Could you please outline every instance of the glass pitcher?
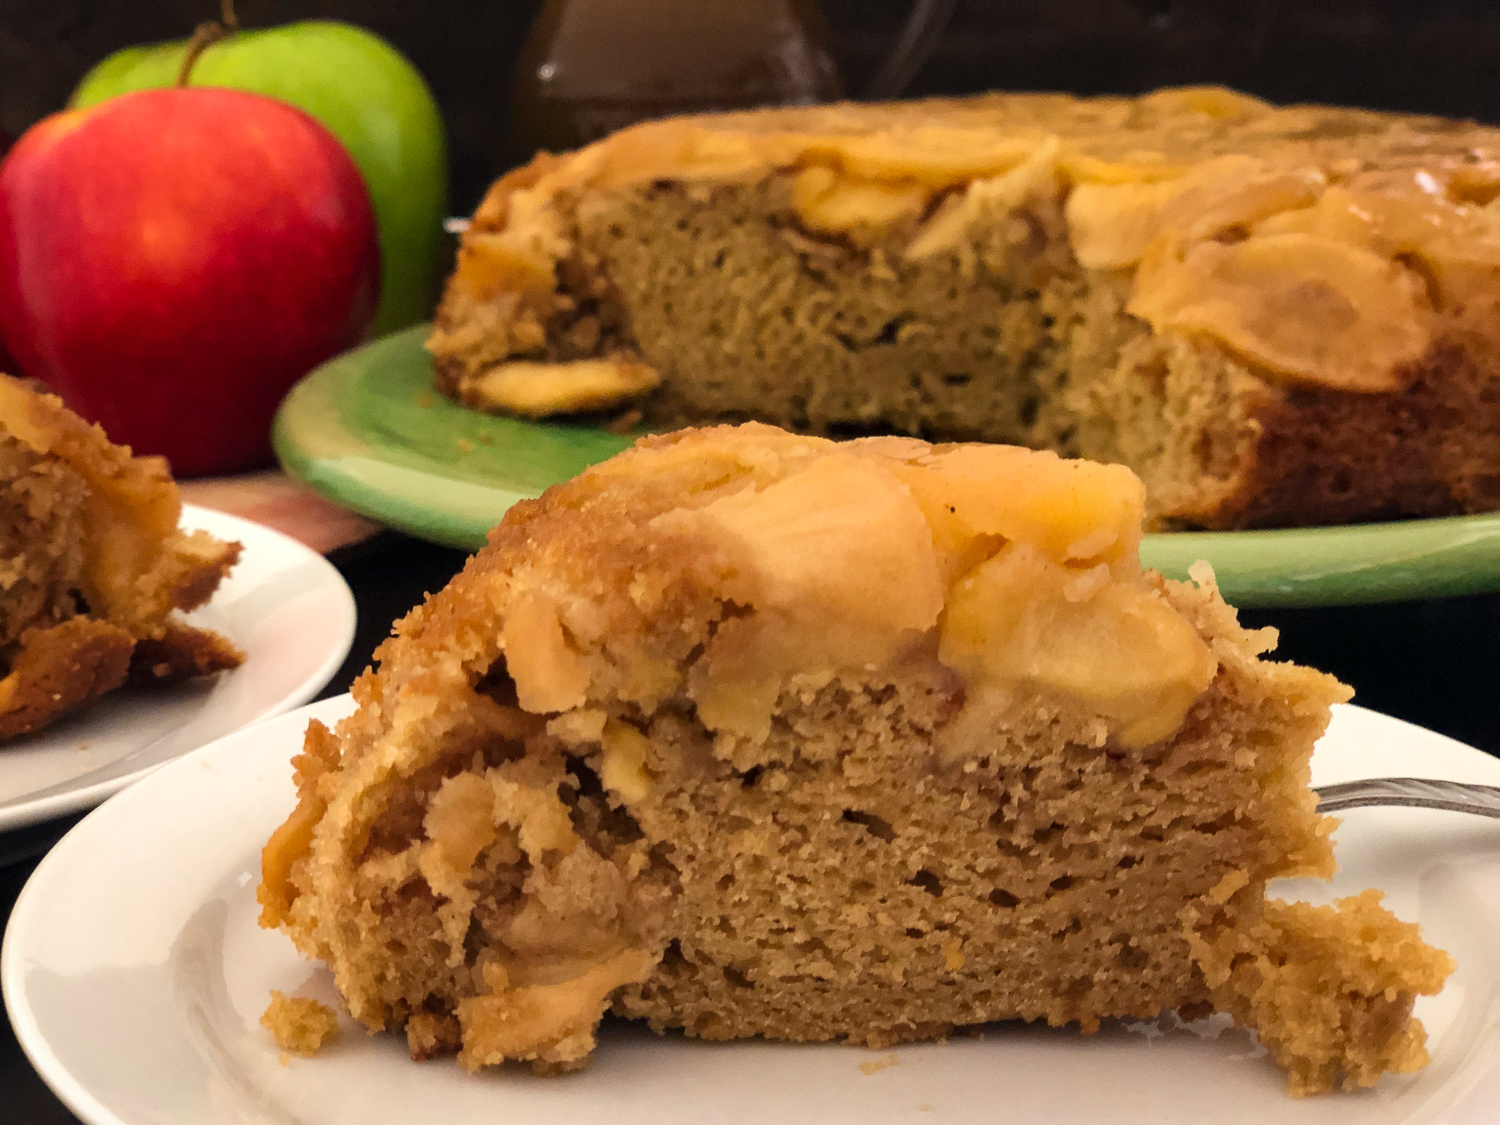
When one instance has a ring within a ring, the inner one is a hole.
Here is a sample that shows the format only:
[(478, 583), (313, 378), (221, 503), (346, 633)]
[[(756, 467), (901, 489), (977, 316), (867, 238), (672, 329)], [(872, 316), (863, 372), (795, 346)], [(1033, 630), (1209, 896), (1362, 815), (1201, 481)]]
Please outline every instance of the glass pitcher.
[[(764, 106), (808, 104), (837, 99), (845, 94), (838, 68), (827, 47), (827, 26), (814, 0), (547, 0), (532, 28), (518, 64), (513, 96), (512, 157), (523, 162), (539, 149), (558, 151), (579, 147), (627, 124), (653, 117)], [(934, 48), (957, 0), (917, 0), (896, 47), (863, 94), (874, 99), (898, 96)]]

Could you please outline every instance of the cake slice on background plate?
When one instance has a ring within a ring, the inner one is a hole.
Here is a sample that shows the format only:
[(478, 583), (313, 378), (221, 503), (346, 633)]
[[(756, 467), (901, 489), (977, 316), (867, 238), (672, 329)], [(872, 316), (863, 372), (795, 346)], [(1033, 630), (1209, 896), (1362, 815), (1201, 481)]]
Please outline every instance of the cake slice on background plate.
[(1194, 583), (1169, 583), (1137, 562), (1145, 490), (1129, 470), (1013, 448), (878, 438), (839, 444), (751, 423), (657, 436), (512, 510), (461, 574), (405, 619), (353, 690), (360, 709), (332, 730), (314, 722), (295, 765), (300, 802), (263, 851), (262, 920), (329, 965), (350, 1012), (370, 1029), (404, 1029), (414, 1057), (454, 1050), (469, 1069), (522, 1059), (545, 1071), (582, 1065), (606, 1010), (707, 1038), (840, 1039), (873, 1046), (945, 1036), (958, 1027), (1014, 1018), (1095, 1029), (1101, 1020), (1222, 1011), (1256, 1030), (1299, 1094), (1368, 1085), (1427, 1060), (1413, 998), (1439, 990), (1452, 963), (1367, 894), (1325, 908), (1267, 900), (1268, 879), (1333, 873), (1332, 820), (1316, 815), (1308, 760), (1344, 686), (1311, 669), (1261, 659), (1274, 635), (1242, 630), (1202, 566)]
[(1464, 122), (1321, 106), (1274, 106), (1221, 88), (1181, 88), (1130, 98), (998, 93), (958, 99), (773, 109), (646, 122), (562, 157), (547, 154), (498, 180), (473, 217), (429, 339), (439, 390), (476, 409), (534, 417), (613, 408), (638, 410), (652, 429), (749, 418), (836, 437), (894, 431), (926, 438), (1012, 442), (1129, 466), (1145, 481), (1152, 525), (1221, 528), (1313, 525), (1500, 510), (1500, 130)]
[(0, 374), (0, 741), (31, 732), (128, 681), (159, 683), (236, 667), (244, 657), (232, 643), (214, 632), (186, 625), (177, 614), (205, 603), (239, 557), (240, 544), (222, 542), (202, 531), (179, 531), (181, 500), (163, 459), (134, 456), (66, 408), (60, 400), (17, 379)]

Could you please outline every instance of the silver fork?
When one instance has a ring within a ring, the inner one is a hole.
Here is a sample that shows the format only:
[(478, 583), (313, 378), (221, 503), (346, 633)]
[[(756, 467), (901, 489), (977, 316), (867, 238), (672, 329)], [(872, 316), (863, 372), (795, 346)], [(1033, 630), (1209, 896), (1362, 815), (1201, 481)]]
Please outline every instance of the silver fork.
[(1500, 788), (1476, 784), (1413, 778), (1377, 778), (1319, 787), (1314, 790), (1318, 797), (1317, 812), (1326, 813), (1366, 806), (1398, 806), (1432, 808), (1500, 818)]

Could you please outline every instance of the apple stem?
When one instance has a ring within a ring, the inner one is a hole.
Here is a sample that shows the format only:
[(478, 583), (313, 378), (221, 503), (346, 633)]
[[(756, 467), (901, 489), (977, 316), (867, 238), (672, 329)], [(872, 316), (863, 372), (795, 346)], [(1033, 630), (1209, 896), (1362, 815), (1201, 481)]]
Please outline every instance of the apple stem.
[(200, 57), (209, 47), (237, 31), (239, 26), (232, 0), (220, 0), (220, 20), (201, 23), (196, 27), (190, 40), (176, 82), (177, 87), (187, 87), (192, 72)]

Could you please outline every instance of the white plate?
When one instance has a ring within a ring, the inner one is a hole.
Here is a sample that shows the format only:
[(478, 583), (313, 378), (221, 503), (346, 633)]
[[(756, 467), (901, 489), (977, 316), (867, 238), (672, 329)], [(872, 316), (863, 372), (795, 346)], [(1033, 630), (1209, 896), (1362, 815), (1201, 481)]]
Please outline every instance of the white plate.
[(309, 701), (336, 672), (352, 644), (355, 622), (354, 598), (337, 570), (317, 553), (277, 531), (243, 519), (207, 509), (184, 506), (182, 525), (243, 543), (242, 558), (205, 606), (186, 617), (189, 622), (223, 633), (246, 652), (246, 661), (238, 668), (212, 678), (154, 689), (121, 689), (33, 735), (0, 744), (0, 830), (12, 829), (92, 806), (165, 763), (258, 720), (282, 713)]
[[(343, 696), (225, 738), (144, 780), (85, 819), (42, 861), (14, 907), (0, 960), (0, 981), (19, 1041), (43, 1077), (71, 1110), (92, 1125), (201, 1125), (206, 1122), (403, 1124), (524, 1121), (526, 1125), (889, 1122), (1206, 1123), (1494, 1123), (1500, 1098), (1500, 823), (1460, 814), (1371, 808), (1349, 812), (1337, 836), (1343, 872), (1333, 885), (1287, 885), (1319, 899), (1380, 885), (1397, 914), (1420, 921), (1428, 937), (1454, 954), (1460, 966), (1441, 996), (1419, 1002), (1434, 1061), (1418, 1075), (1386, 1078), (1371, 1092), (1293, 1101), (1282, 1076), (1247, 1036), (1218, 1026), (1108, 1025), (1094, 1037), (1030, 1026), (993, 1027), (982, 1037), (873, 1053), (857, 1048), (748, 1042), (719, 1044), (653, 1035), (633, 1026), (608, 1026), (593, 1066), (580, 1074), (542, 1079), (511, 1067), (472, 1077), (447, 1060), (413, 1064), (398, 1036), (369, 1037), (352, 1024), (318, 1059), (283, 1062), (258, 1022), (272, 987), (333, 1000), (329, 974), (304, 962), (284, 937), (256, 927), (259, 848), (294, 800), (287, 762), (310, 715), (331, 721), (350, 709)], [(1500, 783), (1500, 762), (1447, 738), (1361, 709), (1343, 707), (1314, 759), (1318, 784), (1391, 773)]]

